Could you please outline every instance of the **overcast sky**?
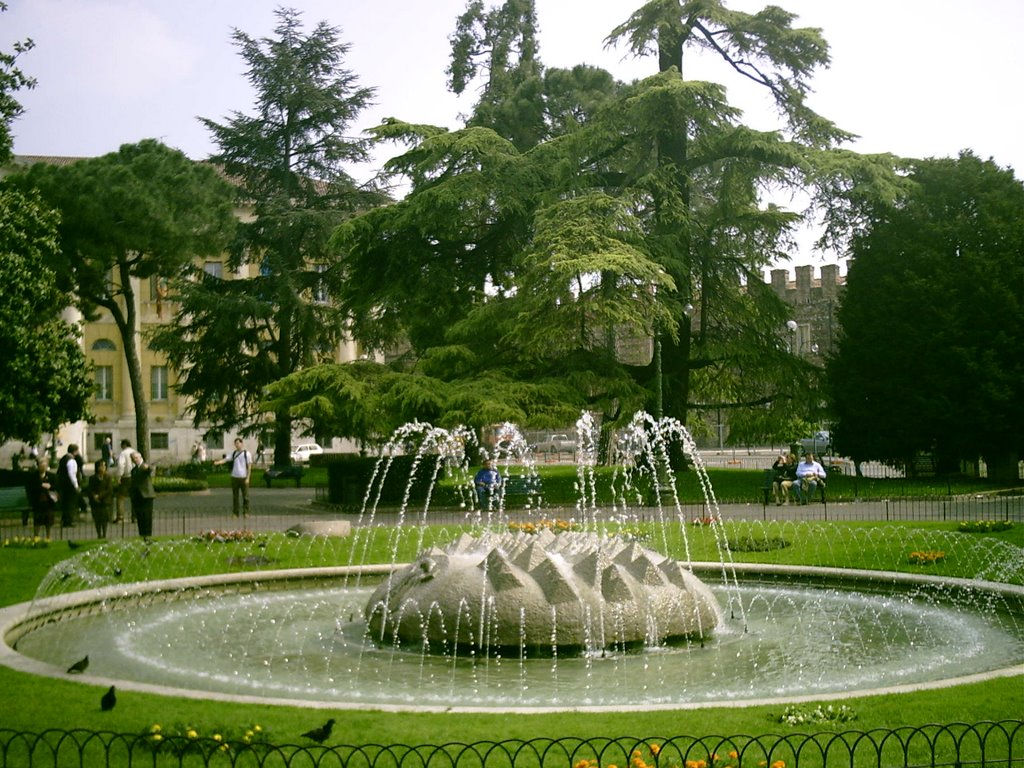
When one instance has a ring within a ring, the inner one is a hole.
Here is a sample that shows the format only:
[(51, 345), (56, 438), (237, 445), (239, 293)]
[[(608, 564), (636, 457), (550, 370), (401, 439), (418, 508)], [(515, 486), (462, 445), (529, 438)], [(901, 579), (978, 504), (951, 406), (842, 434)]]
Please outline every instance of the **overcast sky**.
[[(301, 10), (308, 30), (322, 20), (341, 29), (341, 39), (352, 46), (345, 64), (365, 86), (377, 88), (376, 103), (355, 128), (366, 128), (389, 116), (455, 128), (473, 100), (455, 98), (445, 88), (450, 32), (468, 0), (74, 0), (7, 0), (9, 11), (0, 15), (0, 50), (11, 51), (13, 41), (31, 37), (37, 46), (18, 61), (19, 68), (39, 81), (35, 90), (17, 94), (27, 112), (13, 124), (15, 154), (95, 156), (116, 150), (122, 144), (155, 137), (199, 160), (215, 151), (197, 116), (220, 120), (233, 111), (251, 112), (253, 97), (244, 76), (244, 63), (229, 38), (234, 27), (256, 37), (272, 34), (275, 8), (283, 5)], [(911, 157), (953, 156), (967, 148), (1021, 174), (1024, 167), (1024, 0), (771, 0), (799, 16), (794, 25), (820, 27), (831, 47), (832, 66), (815, 77), (811, 107), (861, 138), (850, 147), (863, 152), (888, 152)], [(542, 60), (547, 67), (588, 63), (604, 67), (624, 81), (655, 73), (657, 60), (624, 58), (626, 51), (603, 47), (608, 33), (641, 5), (641, 0), (536, 0)], [(714, 79), (727, 85), (731, 99), (746, 110), (746, 121), (761, 129), (775, 126), (769, 100), (711, 62), (684, 59), (688, 78)], [(727, 7), (752, 12), (768, 4), (761, 0), (732, 0)], [(369, 177), (373, 169), (351, 169), (356, 177)]]

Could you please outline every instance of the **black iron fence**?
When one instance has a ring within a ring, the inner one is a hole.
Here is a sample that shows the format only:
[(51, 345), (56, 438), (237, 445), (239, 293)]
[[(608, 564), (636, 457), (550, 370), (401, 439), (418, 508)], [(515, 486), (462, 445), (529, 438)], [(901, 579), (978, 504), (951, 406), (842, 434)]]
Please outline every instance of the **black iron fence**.
[(889, 766), (1024, 766), (1024, 720), (1004, 720), (995, 722), (936, 724), (885, 729), (733, 736), (547, 738), (426, 745), (313, 745), (273, 744), (258, 740), (233, 741), (185, 736), (163, 737), (158, 733), (128, 734), (82, 730), (48, 730), (38, 733), (13, 731), (0, 728), (0, 766), (14, 768), (119, 768), (123, 766), (234, 766), (261, 768), (629, 768), (809, 768), (835, 766), (863, 768)]

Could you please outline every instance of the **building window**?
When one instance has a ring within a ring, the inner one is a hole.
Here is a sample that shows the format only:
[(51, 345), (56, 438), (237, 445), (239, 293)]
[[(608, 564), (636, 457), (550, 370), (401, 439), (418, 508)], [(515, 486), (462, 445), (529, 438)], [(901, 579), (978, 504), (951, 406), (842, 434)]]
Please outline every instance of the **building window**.
[(150, 436), (150, 444), (152, 450), (169, 450), (169, 436), (167, 432), (152, 432)]
[(116, 351), (116, 344), (111, 340), (106, 338), (102, 338), (95, 341), (92, 346), (92, 351)]
[(109, 401), (113, 400), (113, 366), (95, 366), (96, 386), (96, 399), (102, 401)]
[(219, 261), (206, 261), (204, 264), (204, 271), (212, 277), (219, 279), (223, 279), (223, 264)]
[(166, 401), (168, 398), (168, 377), (167, 366), (151, 366), (151, 401)]
[(150, 279), (149, 293), (150, 292), (149, 300), (159, 302), (166, 299), (169, 291), (168, 278), (154, 275)]

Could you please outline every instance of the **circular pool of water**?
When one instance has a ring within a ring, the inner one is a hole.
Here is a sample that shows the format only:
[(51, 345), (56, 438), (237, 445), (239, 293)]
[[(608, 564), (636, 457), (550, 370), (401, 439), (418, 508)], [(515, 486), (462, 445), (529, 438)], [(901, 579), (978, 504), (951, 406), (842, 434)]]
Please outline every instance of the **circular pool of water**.
[(16, 654), (38, 662), (36, 670), (60, 675), (71, 662), (89, 655), (88, 679), (208, 698), (228, 697), (342, 707), (449, 710), (535, 710), (672, 708), (836, 697), (957, 682), (977, 675), (1018, 673), (1024, 654), (1024, 627), (1019, 590), (1000, 585), (996, 592), (956, 588), (937, 582), (915, 582), (894, 587), (889, 573), (878, 579), (813, 586), (746, 576), (737, 587), (711, 586), (727, 617), (709, 641), (639, 650), (616, 650), (528, 659), (514, 656), (425, 656), (416, 648), (379, 647), (367, 637), (361, 612), (374, 585), (342, 586), (325, 583), (245, 590), (161, 588), (158, 600), (150, 593), (94, 603), (92, 609), (63, 609), (27, 628), (12, 620), (4, 630), (5, 638), (16, 637)]

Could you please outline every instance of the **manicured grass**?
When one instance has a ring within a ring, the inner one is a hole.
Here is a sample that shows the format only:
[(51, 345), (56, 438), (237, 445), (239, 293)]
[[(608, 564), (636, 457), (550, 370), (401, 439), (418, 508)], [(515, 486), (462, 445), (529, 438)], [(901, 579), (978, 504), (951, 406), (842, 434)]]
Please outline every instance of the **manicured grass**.
[[(986, 480), (963, 477), (906, 479), (900, 478), (861, 478), (833, 473), (828, 482), (829, 501), (872, 500), (899, 497), (930, 497), (995, 492), (1006, 488)], [(761, 502), (763, 471), (756, 469), (708, 468), (708, 474), (717, 499), (723, 502)], [(579, 497), (579, 473), (574, 465), (538, 465), (537, 470), (542, 480), (545, 500), (552, 505), (573, 505)], [(621, 493), (624, 482), (621, 468), (601, 466), (594, 470), (599, 504), (610, 504), (614, 493)], [(705, 500), (694, 469), (679, 473), (676, 479), (677, 492), (682, 503), (698, 503)], [(302, 482), (304, 487), (327, 486), (327, 467), (305, 466)], [(230, 477), (227, 471), (221, 468), (206, 475), (208, 487), (230, 487)], [(262, 468), (254, 468), (254, 484), (262, 485)], [(633, 483), (643, 490), (649, 483), (634, 475)], [(453, 481), (446, 479), (439, 482), (440, 490), (452, 487)], [(477, 468), (471, 468), (471, 477)]]
[[(331, 716), (339, 719), (331, 744), (471, 742), (515, 738), (629, 736), (648, 738), (682, 735), (791, 733), (833, 729), (828, 726), (787, 726), (778, 722), (782, 705), (650, 712), (635, 708), (623, 713), (491, 714), (431, 714), (309, 710), (298, 706), (238, 705), (124, 692), (114, 712), (100, 713), (98, 702), (103, 689), (71, 679), (42, 679), (0, 668), (2, 727), (11, 729), (82, 728), (139, 734), (157, 723), (167, 731), (191, 725), (205, 735), (216, 731), (235, 732), (259, 724), (273, 743), (303, 743), (300, 734)], [(736, 560), (914, 571), (969, 577), (1016, 553), (1018, 564), (1007, 580), (1020, 583), (1024, 525), (997, 533), (959, 534), (954, 523), (729, 523), (722, 532), (740, 544), (785, 541), (786, 547), (764, 551), (735, 551)], [(217, 543), (182, 540), (157, 540), (146, 557), (139, 557), (144, 545), (136, 541), (89, 546), (73, 554), (82, 566), (110, 580), (117, 567), (123, 580), (150, 579), (232, 570), (347, 564), (351, 560), (349, 539), (297, 539), (275, 533), (248, 541)], [(1021, 676), (943, 690), (838, 701), (856, 710), (857, 719), (840, 727), (859, 730), (930, 723), (971, 722), (1019, 717), (1024, 710), (1024, 687)], [(68, 549), (55, 547), (40, 549), (0, 549), (1, 601), (8, 603), (30, 600), (49, 569), (69, 557)], [(643, 537), (646, 544), (679, 558), (688, 550), (693, 560), (716, 560), (715, 531), (707, 525), (629, 526), (626, 533)], [(394, 528), (383, 528), (359, 544), (368, 561), (387, 561), (394, 547), (403, 560), (434, 541), (450, 541), (459, 531), (453, 526), (406, 531), (396, 539)], [(908, 554), (916, 549), (946, 552), (943, 561), (926, 566), (909, 564)], [(61, 591), (74, 585), (74, 575), (61, 583)], [(256, 555), (265, 566), (251, 564)]]

